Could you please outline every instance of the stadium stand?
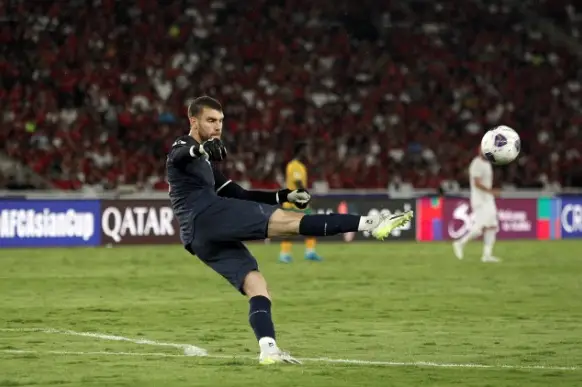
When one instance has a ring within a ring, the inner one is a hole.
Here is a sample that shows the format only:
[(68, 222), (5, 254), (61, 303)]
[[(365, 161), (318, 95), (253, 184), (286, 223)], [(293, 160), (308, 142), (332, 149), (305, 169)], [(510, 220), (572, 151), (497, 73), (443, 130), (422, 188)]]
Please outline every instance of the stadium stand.
[[(466, 167), (484, 130), (501, 122), (519, 130), (525, 147), (520, 161), (497, 172), (498, 183), (508, 187), (552, 187), (581, 185), (580, 60), (570, 51), (551, 42), (544, 33), (526, 26), (518, 9), (502, 6), (483, 6), (473, 2), (421, 2), (324, 0), (320, 1), (295, 0), (227, 2), (218, 0), (161, 2), (152, 0), (102, 1), (2, 2), (0, 32), (0, 101), (4, 107), (0, 144), (3, 155), (19, 161), (60, 189), (96, 192), (132, 185), (141, 189), (164, 189), (164, 156), (173, 139), (186, 130), (185, 107), (193, 96), (209, 94), (223, 101), (227, 118), (225, 140), (230, 153), (226, 167), (231, 177), (256, 188), (275, 188), (281, 184), (283, 164), (289, 157), (295, 139), (309, 139), (315, 151), (311, 160), (312, 182), (328, 188), (392, 188), (407, 184), (418, 188), (455, 187), (467, 185)], [(548, 12), (548, 19), (563, 23), (568, 12), (549, 11), (549, 0), (535, 11)], [(581, 18), (567, 18), (566, 33), (576, 34)], [(566, 9), (568, 1), (557, 1)], [(4, 184), (13, 177), (4, 175)]]

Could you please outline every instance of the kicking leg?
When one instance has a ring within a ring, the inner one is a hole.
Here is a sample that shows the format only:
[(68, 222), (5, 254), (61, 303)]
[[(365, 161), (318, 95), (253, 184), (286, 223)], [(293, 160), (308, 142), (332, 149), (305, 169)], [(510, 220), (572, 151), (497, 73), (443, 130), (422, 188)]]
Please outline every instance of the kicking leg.
[(375, 238), (382, 240), (388, 236), (394, 229), (407, 223), (412, 219), (413, 215), (412, 211), (394, 215), (385, 216), (381, 215), (369, 216), (364, 216), (345, 214), (309, 215), (305, 215), (300, 213), (288, 212), (278, 209), (270, 217), (268, 225), (268, 237), (287, 236), (295, 235), (314, 236), (330, 236), (342, 233), (361, 231), (370, 231)]
[(383, 240), (396, 228), (406, 224), (413, 218), (413, 211), (408, 211), (400, 214), (364, 216), (345, 214), (309, 215), (302, 213), (283, 210), (274, 206), (242, 200), (225, 198), (214, 204), (196, 218), (195, 223), (199, 239), (214, 242), (224, 242), (261, 240), (267, 238), (301, 235), (310, 237), (325, 236), (330, 236), (342, 233), (361, 231), (369, 231), (375, 238)]

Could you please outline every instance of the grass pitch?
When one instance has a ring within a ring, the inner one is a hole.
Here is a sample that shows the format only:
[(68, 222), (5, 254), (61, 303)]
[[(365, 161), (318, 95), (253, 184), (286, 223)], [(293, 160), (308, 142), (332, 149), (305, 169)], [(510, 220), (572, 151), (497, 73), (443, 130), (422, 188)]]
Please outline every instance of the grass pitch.
[[(278, 245), (251, 245), (270, 284), (275, 301), (273, 310), (280, 346), (298, 357), (361, 360), (363, 364), (306, 361), (302, 366), (261, 367), (257, 363), (257, 345), (247, 321), (248, 303), (227, 282), (177, 246), (79, 249), (0, 250), (0, 386), (255, 386), (259, 385), (290, 386), (579, 386), (582, 382), (582, 359), (581, 242), (498, 242), (495, 253), (505, 260), (500, 264), (480, 264), (481, 243), (469, 244), (464, 261), (455, 260), (450, 244), (388, 242), (381, 244), (319, 244), (318, 251), (327, 259), (322, 263), (304, 262), (299, 244), (294, 245), (296, 261), (289, 266), (277, 263)], [(191, 344), (206, 349), (212, 357), (185, 357), (178, 347), (106, 339), (105, 334), (176, 344)], [(98, 333), (98, 337), (78, 336), (75, 332)], [(74, 331), (60, 333), (49, 329)]]

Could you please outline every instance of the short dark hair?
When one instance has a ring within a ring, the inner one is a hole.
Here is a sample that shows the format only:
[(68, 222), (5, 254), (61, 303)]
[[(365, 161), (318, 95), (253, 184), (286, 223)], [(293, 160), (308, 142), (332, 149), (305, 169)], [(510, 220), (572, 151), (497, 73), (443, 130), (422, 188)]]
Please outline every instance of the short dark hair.
[(197, 116), (202, 112), (204, 108), (207, 108), (220, 111), (221, 112), (223, 111), (222, 106), (219, 101), (211, 97), (207, 96), (201, 96), (192, 101), (188, 107), (188, 118), (192, 117)]

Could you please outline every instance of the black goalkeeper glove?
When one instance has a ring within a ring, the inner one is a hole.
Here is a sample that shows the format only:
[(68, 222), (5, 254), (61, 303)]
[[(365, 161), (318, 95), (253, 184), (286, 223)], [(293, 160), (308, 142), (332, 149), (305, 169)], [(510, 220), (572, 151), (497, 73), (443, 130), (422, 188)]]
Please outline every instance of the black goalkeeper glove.
[(221, 161), (225, 159), (227, 155), (226, 149), (224, 145), (220, 139), (212, 138), (200, 144), (198, 147), (193, 147), (192, 149), (195, 155), (198, 157), (206, 155), (210, 161)]
[(311, 195), (307, 190), (303, 189), (292, 190), (284, 189), (277, 192), (278, 200), (279, 203), (289, 202), (294, 204), (297, 208), (302, 209), (306, 209), (311, 200)]

